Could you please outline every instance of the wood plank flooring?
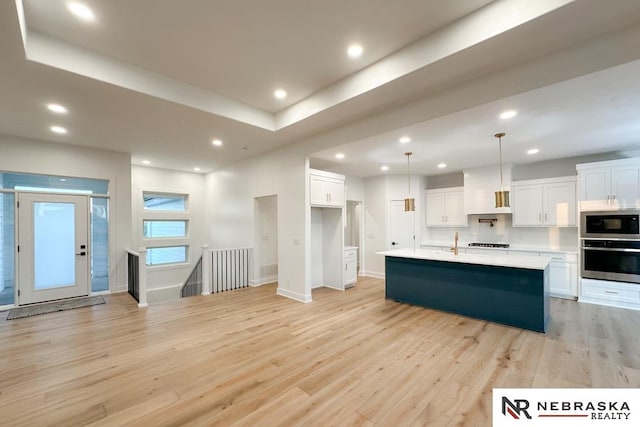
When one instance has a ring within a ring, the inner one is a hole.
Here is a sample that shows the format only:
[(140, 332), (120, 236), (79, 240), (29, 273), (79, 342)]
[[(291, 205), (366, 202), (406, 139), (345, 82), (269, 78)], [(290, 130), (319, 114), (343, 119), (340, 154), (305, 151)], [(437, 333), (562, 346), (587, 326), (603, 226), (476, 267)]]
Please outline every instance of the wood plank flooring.
[(107, 304), (6, 322), (6, 312), (0, 314), (0, 425), (20, 426), (71, 425), (234, 426), (318, 426), (491, 425), (492, 387), (640, 387), (640, 312), (552, 299), (552, 321), (547, 335), (384, 300), (383, 280), (365, 279), (345, 292), (323, 289), (314, 290), (314, 302), (304, 305), (275, 295), (275, 286), (269, 285), (205, 297), (193, 297), (139, 309), (127, 294), (106, 296)]

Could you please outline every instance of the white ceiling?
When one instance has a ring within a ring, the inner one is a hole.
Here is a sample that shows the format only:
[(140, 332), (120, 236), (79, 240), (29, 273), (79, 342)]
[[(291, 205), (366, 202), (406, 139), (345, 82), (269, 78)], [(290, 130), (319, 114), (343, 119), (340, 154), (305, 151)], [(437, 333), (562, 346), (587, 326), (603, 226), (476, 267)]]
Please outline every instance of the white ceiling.
[[(136, 165), (148, 158), (154, 166), (187, 171), (198, 165), (205, 172), (288, 144), (301, 143), (314, 165), (362, 177), (378, 174), (383, 161), (395, 171), (405, 160), (396, 138), (409, 133), (416, 166), (425, 174), (443, 173), (432, 165), (443, 160), (449, 165), (445, 172), (497, 162), (494, 132), (505, 130), (504, 151), (506, 161), (515, 163), (638, 147), (638, 83), (640, 52), (640, 0), (605, 2), (598, 0), (497, 0), (436, 0), (299, 2), (274, 0), (247, 3), (221, 0), (131, 0), (126, 2), (85, 0), (98, 16), (95, 24), (80, 22), (68, 13), (65, 0), (0, 2), (0, 134), (128, 152)], [(357, 61), (346, 57), (345, 50), (350, 42), (362, 42), (365, 52)], [(52, 100), (68, 106), (69, 114), (57, 117), (43, 107)], [(506, 107), (519, 109), (519, 116), (501, 124), (495, 116)], [(271, 97), (275, 87), (284, 87), (290, 95), (283, 103)], [(48, 128), (57, 123), (70, 129), (67, 135), (53, 135)], [(534, 158), (521, 153), (533, 144), (542, 151)], [(347, 155), (343, 162), (335, 162), (336, 147)], [(209, 141), (221, 138), (225, 146), (214, 150)]]

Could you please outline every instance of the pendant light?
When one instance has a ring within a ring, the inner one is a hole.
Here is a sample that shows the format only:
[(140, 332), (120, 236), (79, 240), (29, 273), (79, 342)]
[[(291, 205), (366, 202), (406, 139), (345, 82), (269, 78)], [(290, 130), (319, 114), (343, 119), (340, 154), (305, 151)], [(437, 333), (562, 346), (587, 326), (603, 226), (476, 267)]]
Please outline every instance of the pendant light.
[(501, 138), (507, 135), (503, 132), (497, 133), (494, 136), (499, 139), (499, 151), (500, 173), (500, 191), (495, 191), (495, 208), (501, 208), (510, 207), (509, 198), (509, 191), (504, 191), (503, 180), (502, 155), (501, 142)]
[(415, 211), (415, 199), (410, 197), (411, 196), (410, 183), (411, 176), (410, 173), (410, 157), (412, 154), (412, 152), (406, 152), (405, 154), (407, 157), (407, 162), (408, 190), (408, 197), (404, 199), (405, 211), (405, 212), (414, 211)]

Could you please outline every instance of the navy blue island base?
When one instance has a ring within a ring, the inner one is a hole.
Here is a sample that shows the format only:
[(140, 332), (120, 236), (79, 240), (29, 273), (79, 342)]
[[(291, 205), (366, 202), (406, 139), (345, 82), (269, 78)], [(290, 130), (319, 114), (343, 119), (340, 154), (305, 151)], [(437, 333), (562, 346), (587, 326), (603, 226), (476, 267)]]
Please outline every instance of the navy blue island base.
[(549, 320), (549, 286), (547, 270), (521, 268), (420, 259), (386, 256), (386, 298), (402, 302), (458, 314), (540, 332), (546, 332)]

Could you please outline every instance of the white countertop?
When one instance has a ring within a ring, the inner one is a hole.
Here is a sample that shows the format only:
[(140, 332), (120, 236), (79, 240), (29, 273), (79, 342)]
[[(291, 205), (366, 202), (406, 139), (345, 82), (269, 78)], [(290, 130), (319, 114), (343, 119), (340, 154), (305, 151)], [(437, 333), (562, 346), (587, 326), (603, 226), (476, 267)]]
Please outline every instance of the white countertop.
[[(459, 248), (472, 249), (483, 249), (501, 251), (513, 251), (536, 252), (563, 253), (578, 254), (578, 247), (557, 247), (535, 246), (524, 245), (510, 244), (509, 248), (476, 247), (468, 246), (468, 242), (459, 242)], [(431, 242), (421, 244), (420, 246), (426, 248), (433, 247), (437, 248), (442, 247), (449, 247), (453, 245), (453, 242), (439, 242)]]
[(382, 255), (395, 257), (417, 259), (475, 264), (497, 266), (528, 269), (543, 270), (547, 267), (550, 260), (548, 257), (521, 255), (478, 254), (462, 253), (455, 255), (451, 252), (435, 251), (431, 249), (409, 249), (397, 249), (376, 253)]
[(344, 246), (344, 250), (357, 250), (358, 248), (359, 247), (353, 246)]

